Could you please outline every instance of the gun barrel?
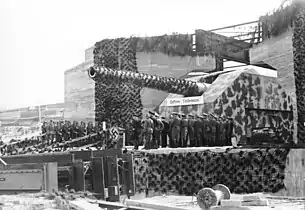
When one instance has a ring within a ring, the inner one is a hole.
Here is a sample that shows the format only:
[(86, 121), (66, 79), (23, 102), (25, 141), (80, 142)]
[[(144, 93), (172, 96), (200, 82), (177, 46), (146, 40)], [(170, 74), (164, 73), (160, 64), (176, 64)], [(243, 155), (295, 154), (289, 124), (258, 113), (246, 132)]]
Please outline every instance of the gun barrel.
[(199, 96), (203, 94), (207, 90), (207, 86), (203, 83), (200, 83), (188, 80), (156, 76), (143, 73), (131, 72), (132, 71), (119, 70), (98, 66), (93, 66), (88, 69), (88, 73), (89, 77), (93, 79), (100, 76), (108, 80), (118, 80), (121, 82), (130, 83), (142, 87), (150, 88), (159, 90), (164, 91), (169, 93), (180, 94), (186, 96)]

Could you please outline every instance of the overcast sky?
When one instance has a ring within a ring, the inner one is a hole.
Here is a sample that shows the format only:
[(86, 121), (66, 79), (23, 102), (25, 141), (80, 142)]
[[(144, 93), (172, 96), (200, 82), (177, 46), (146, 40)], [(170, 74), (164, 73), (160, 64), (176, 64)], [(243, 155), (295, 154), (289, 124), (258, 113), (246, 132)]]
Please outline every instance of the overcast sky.
[(64, 71), (69, 69), (83, 62), (85, 57), (84, 50), (103, 38), (136, 35), (160, 35), (173, 32), (186, 32), (191, 33), (196, 29), (210, 29), (256, 20), (262, 15), (280, 5), (281, 0), (190, 0), (186, 1), (177, 0), (65, 0), (0, 0), (0, 108), (15, 108), (43, 104), (64, 102)]

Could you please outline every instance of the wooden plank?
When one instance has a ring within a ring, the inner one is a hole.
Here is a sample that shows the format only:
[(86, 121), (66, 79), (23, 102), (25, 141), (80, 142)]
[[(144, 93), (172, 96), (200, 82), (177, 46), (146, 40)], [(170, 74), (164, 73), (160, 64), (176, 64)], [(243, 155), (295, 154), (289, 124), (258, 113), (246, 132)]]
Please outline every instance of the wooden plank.
[(118, 210), (122, 209), (131, 210), (151, 210), (153, 209), (144, 208), (146, 209), (142, 208), (133, 206), (128, 206), (121, 203), (113, 202), (103, 201), (99, 201), (97, 202), (99, 206), (99, 207), (103, 209), (106, 208), (108, 210)]
[(249, 43), (231, 38), (211, 32), (203, 30), (196, 30), (196, 49), (197, 53), (207, 53), (206, 50), (208, 49), (213, 52), (217, 53), (222, 57), (226, 58), (233, 61), (248, 63), (250, 62), (249, 54), (249, 50), (248, 49), (252, 46)]
[(28, 163), (24, 164), (9, 164), (5, 166), (2, 168), (0, 169), (3, 170), (11, 170), (26, 169), (43, 169), (43, 163)]
[(128, 176), (129, 182), (128, 180), (129, 186), (129, 194), (130, 196), (134, 196), (136, 191), (135, 188), (135, 183), (134, 166), (134, 158), (133, 154), (124, 154), (124, 156), (123, 156), (128, 163), (128, 165), (126, 166), (128, 169), (127, 174), (128, 172)]
[(180, 207), (176, 207), (167, 205), (163, 205), (154, 203), (148, 203), (143, 201), (137, 200), (133, 200), (127, 199), (126, 201), (126, 205), (129, 206), (141, 207), (141, 208), (145, 209), (150, 208), (148, 209), (163, 210), (185, 210), (185, 208)]
[(76, 191), (84, 191), (85, 187), (84, 167), (82, 160), (76, 160), (73, 164), (73, 183), (74, 181), (73, 187), (75, 190)]
[(104, 177), (104, 173), (103, 158), (99, 157), (93, 157), (92, 160), (92, 173), (93, 185), (93, 189), (94, 193), (98, 193), (99, 195), (99, 199), (105, 200), (105, 188)]
[(90, 203), (85, 200), (82, 199), (82, 200), (69, 201), (69, 204), (74, 208), (78, 210), (101, 210), (101, 207), (100, 209), (99, 204), (94, 204)]
[(1, 158), (8, 164), (15, 164), (34, 163), (42, 163), (53, 162), (57, 162), (59, 166), (68, 165), (72, 163), (72, 158), (70, 153), (45, 153), (47, 154), (42, 154), (24, 155), (4, 156)]
[(107, 161), (108, 177), (108, 201), (117, 202), (115, 201), (120, 201), (120, 197), (119, 182), (119, 173), (117, 161), (117, 156), (113, 157), (107, 157)]

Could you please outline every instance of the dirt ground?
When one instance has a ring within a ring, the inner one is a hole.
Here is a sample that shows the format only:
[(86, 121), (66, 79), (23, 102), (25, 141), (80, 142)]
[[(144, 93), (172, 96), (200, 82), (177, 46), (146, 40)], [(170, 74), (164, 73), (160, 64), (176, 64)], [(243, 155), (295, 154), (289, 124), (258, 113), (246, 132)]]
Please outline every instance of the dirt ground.
[[(132, 199), (138, 200), (142, 202), (162, 205), (166, 205), (178, 207), (183, 208), (187, 210), (200, 210), (199, 206), (197, 205), (196, 198), (195, 196), (157, 196), (149, 198), (144, 198), (136, 197)], [(267, 194), (263, 196), (269, 201), (269, 206), (263, 207), (262, 206), (250, 207), (251, 210), (301, 210), (305, 210), (305, 200), (297, 200), (287, 199), (271, 196)], [(240, 200), (242, 199), (242, 195), (232, 195), (232, 199), (235, 200)]]
[[(24, 193), (15, 195), (0, 195), (0, 209), (3, 210), (71, 210), (75, 209), (69, 203), (69, 201), (74, 200), (87, 200), (91, 203), (94, 202), (93, 198), (83, 193), (59, 193), (61, 192), (52, 194), (44, 193), (28, 194)], [(133, 197), (132, 200), (136, 200), (147, 203), (177, 207), (183, 208), (187, 210), (200, 210), (196, 202), (196, 197), (188, 196), (167, 196), (157, 196), (150, 198), (137, 197)], [(305, 200), (286, 199), (274, 198), (268, 198), (270, 205), (267, 207), (251, 207), (252, 210), (305, 210)], [(237, 200), (241, 200), (241, 195), (232, 195), (232, 199)], [(267, 199), (270, 195), (265, 195)]]
[(0, 195), (0, 210), (71, 210), (76, 209), (68, 203), (69, 201), (78, 200), (90, 200), (94, 199), (90, 194), (84, 193), (69, 193), (65, 192), (47, 193), (42, 192), (40, 193), (34, 193), (36, 194), (28, 193), (15, 194), (5, 195)]

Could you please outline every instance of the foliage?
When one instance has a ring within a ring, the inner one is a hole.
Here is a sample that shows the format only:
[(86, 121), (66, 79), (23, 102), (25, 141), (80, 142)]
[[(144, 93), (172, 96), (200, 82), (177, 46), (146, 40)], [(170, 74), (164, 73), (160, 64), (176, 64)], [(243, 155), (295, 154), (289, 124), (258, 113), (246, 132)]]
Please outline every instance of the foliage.
[(296, 15), (297, 5), (296, 3), (290, 3), (290, 4), (286, 6), (282, 5), (276, 10), (270, 14), (266, 14), (265, 16), (261, 16), (259, 20), (263, 23), (262, 24), (264, 35), (266, 38), (270, 38), (270, 37), (279, 35), (282, 33), (286, 32), (292, 25)]
[(136, 51), (139, 52), (160, 52), (173, 56), (183, 56), (192, 55), (193, 51), (192, 50), (192, 36), (188, 34), (182, 34), (174, 33), (171, 35), (167, 35), (151, 37), (140, 37), (136, 38)]

